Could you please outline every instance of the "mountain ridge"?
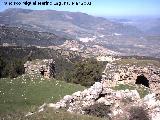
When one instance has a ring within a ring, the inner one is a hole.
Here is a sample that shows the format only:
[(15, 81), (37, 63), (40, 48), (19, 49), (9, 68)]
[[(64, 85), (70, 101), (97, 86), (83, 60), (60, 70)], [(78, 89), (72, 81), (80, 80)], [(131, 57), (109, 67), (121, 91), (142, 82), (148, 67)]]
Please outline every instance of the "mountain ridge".
[(136, 35), (141, 32), (140, 31), (134, 27), (130, 26), (126, 26), (121, 24), (112, 22), (108, 20), (105, 18), (92, 16), (85, 13), (75, 12), (60, 11), (50, 10), (37, 10), (21, 9), (17, 9), (11, 8), (13, 9), (8, 9), (0, 13), (1, 18), (0, 23), (3, 24), (7, 24), (11, 25), (16, 26), (30, 25), (31, 29), (35, 30), (37, 31), (42, 30), (45, 32), (50, 32), (52, 33), (60, 31), (65, 34), (68, 34), (75, 37), (77, 35), (80, 37), (92, 36), (95, 34), (103, 33), (108, 34), (115, 32), (120, 32), (127, 35)]
[(60, 45), (64, 43), (67, 39), (68, 38), (60, 37), (52, 33), (42, 32), (32, 31), (28, 31), (18, 27), (13, 27), (3, 26), (4, 25), (0, 26), (0, 44), (3, 45), (5, 43), (13, 45), (14, 44), (20, 46), (27, 46), (29, 45), (34, 46), (32, 45), (39, 46), (43, 46), (56, 45)]
[[(52, 33), (58, 36), (61, 36), (65, 38), (71, 38), (71, 39), (76, 41), (80, 41), (87, 46), (92, 46), (97, 45), (97, 44), (113, 51), (121, 53), (124, 55), (133, 55), (146, 56), (159, 57), (160, 50), (158, 45), (159, 43), (159, 36), (155, 37), (156, 36), (146, 36), (146, 34), (145, 33), (134, 26), (116, 22), (105, 18), (92, 16), (85, 13), (75, 12), (60, 11), (50, 10), (37, 10), (21, 9), (17, 9), (11, 8), (13, 9), (8, 9), (2, 12), (0, 12), (0, 24), (2, 25), (6, 25), (10, 27), (19, 27), (26, 30), (31, 31), (45, 32)], [(51, 43), (43, 43), (47, 45)]]

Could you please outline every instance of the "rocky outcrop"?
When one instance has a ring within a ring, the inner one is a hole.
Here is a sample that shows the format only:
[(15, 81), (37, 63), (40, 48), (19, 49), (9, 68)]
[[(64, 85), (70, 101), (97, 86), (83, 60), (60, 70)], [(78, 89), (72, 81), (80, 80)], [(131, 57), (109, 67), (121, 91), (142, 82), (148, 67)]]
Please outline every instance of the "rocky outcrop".
[[(52, 107), (56, 109), (65, 108), (70, 112), (73, 113), (73, 112), (76, 113), (85, 114), (85, 110), (84, 112), (83, 109), (88, 107), (97, 103), (104, 103), (105, 105), (112, 106), (113, 111), (111, 115), (112, 117), (122, 111), (117, 109), (121, 108), (120, 107), (120, 102), (124, 99), (126, 98), (132, 100), (132, 101), (136, 101), (139, 99), (140, 99), (139, 93), (135, 90), (123, 90), (119, 91), (113, 90), (109, 88), (104, 91), (103, 86), (104, 85), (100, 82), (96, 82), (94, 85), (89, 88), (84, 90), (85, 91), (80, 91), (76, 92), (71, 95), (67, 95), (62, 99), (58, 102), (54, 104), (52, 103), (48, 104), (48, 107)], [(116, 112), (114, 111), (117, 110)]]
[(142, 105), (144, 105), (146, 109), (148, 109), (149, 114), (152, 119), (153, 120), (159, 120), (160, 118), (160, 101), (156, 99), (156, 95), (157, 94), (153, 93), (151, 94), (150, 94), (146, 96), (145, 97), (142, 101), (143, 102)]
[(64, 98), (55, 104), (52, 104), (48, 106), (52, 106), (56, 109), (63, 108), (67, 108), (67, 111), (72, 112), (81, 113), (82, 115), (84, 111), (82, 111), (83, 108), (94, 104), (96, 100), (97, 101), (98, 100), (100, 95), (102, 92), (102, 83), (98, 82), (96, 82), (93, 86), (83, 91), (79, 91), (72, 94), (73, 95), (68, 95), (64, 96)]
[(25, 69), (25, 73), (28, 74), (40, 74), (44, 76), (46, 78), (54, 78), (55, 76), (55, 61), (54, 63), (53, 59), (50, 59), (38, 60), (39, 59), (32, 61), (27, 61), (24, 65)]
[(80, 91), (76, 92), (71, 95), (67, 95), (63, 97), (60, 101), (54, 104), (53, 103), (49, 103), (49, 104), (45, 106), (51, 107), (55, 109), (66, 108), (68, 112), (74, 113), (85, 114), (84, 108), (86, 108), (98, 103), (103, 103), (108, 106), (110, 106), (110, 108), (111, 112), (107, 114), (114, 120), (121, 120), (119, 117), (119, 119), (116, 117), (121, 116), (122, 116), (128, 119), (129, 119), (130, 115), (130, 114), (129, 110), (133, 108), (131, 107), (136, 107), (143, 108), (148, 114), (151, 119), (152, 120), (159, 120), (160, 114), (160, 101), (156, 99), (156, 94), (154, 93), (149, 94), (145, 96), (145, 97), (141, 99), (139, 93), (138, 94), (137, 90), (127, 90), (129, 89), (119, 91), (113, 90), (109, 88), (104, 90), (102, 83), (98, 82), (96, 82), (93, 86), (89, 88), (84, 90), (85, 91)]

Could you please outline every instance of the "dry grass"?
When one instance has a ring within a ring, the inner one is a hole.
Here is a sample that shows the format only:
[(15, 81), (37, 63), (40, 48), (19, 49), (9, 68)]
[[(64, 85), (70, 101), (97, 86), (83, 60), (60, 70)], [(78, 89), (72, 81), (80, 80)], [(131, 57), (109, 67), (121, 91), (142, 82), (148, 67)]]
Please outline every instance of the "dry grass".
[(117, 63), (119, 65), (126, 65), (127, 64), (141, 66), (146, 66), (151, 65), (155, 66), (160, 67), (160, 61), (152, 60), (138, 60), (134, 58), (130, 58), (132, 59), (123, 59), (115, 61), (115, 63)]

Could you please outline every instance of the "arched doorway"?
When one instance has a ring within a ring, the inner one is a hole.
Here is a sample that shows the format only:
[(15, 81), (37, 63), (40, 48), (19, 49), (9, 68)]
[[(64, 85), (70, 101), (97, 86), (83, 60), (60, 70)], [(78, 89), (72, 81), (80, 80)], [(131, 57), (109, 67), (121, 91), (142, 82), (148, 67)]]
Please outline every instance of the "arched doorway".
[(143, 85), (147, 87), (149, 87), (149, 81), (142, 73), (139, 77), (138, 75), (135, 83), (135, 84), (139, 84)]

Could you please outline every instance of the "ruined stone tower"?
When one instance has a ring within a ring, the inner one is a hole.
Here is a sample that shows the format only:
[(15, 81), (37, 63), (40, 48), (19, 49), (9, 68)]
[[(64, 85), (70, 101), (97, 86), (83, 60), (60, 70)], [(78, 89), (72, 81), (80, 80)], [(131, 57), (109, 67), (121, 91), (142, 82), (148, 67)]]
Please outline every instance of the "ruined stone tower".
[(37, 59), (32, 61), (27, 61), (24, 65), (25, 69), (25, 73), (28, 74), (42, 74), (40, 75), (44, 76), (44, 78), (54, 78), (55, 76), (55, 61), (52, 60), (54, 59), (45, 59), (41, 60)]

